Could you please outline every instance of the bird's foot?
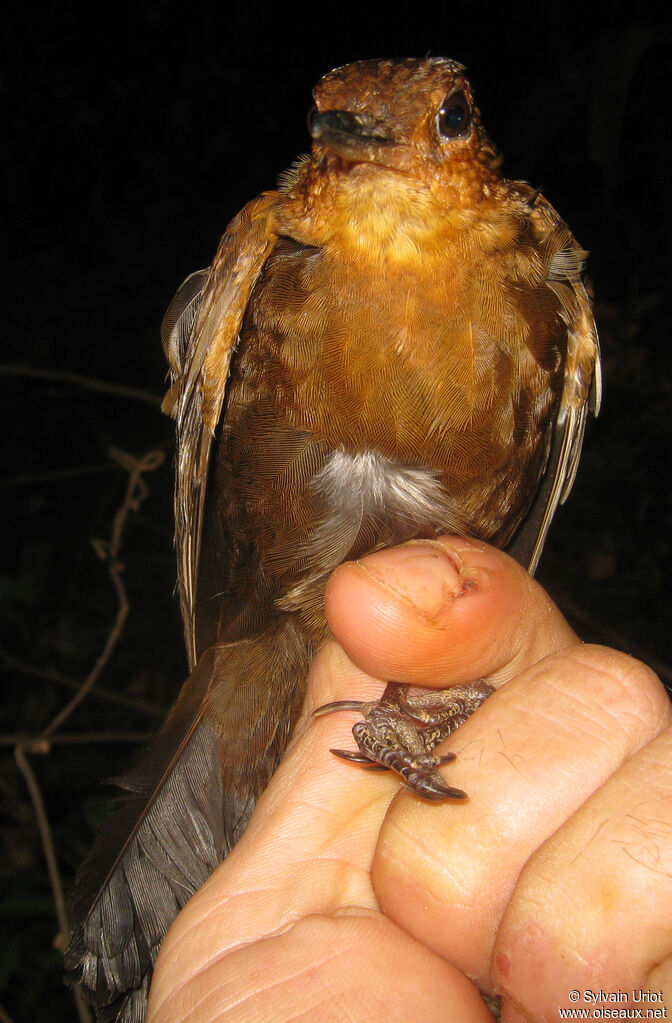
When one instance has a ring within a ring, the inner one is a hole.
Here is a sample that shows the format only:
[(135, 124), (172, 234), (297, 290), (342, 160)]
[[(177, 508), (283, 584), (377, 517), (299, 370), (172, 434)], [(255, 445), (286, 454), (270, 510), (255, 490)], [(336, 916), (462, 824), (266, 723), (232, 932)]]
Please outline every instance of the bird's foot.
[(353, 726), (353, 734), (360, 751), (331, 750), (336, 756), (374, 768), (394, 770), (400, 775), (406, 788), (427, 800), (440, 801), (449, 798), (466, 798), (466, 792), (446, 784), (437, 768), (455, 759), (455, 754), (437, 756), (432, 752), (439, 743), (463, 723), (494, 690), (484, 682), (475, 682), (441, 690), (421, 690), (394, 683), (388, 684), (380, 700), (371, 702), (341, 701), (319, 707), (315, 714), (320, 715), (340, 710), (359, 710), (364, 719)]

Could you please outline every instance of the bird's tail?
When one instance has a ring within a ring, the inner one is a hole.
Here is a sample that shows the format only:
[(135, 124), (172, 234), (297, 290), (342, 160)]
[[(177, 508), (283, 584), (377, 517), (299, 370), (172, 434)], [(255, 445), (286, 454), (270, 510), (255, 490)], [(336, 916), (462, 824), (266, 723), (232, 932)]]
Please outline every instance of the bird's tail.
[(104, 825), (89, 856), (78, 872), (70, 906), (73, 934), (65, 955), (66, 983), (79, 983), (101, 1020), (117, 1020), (121, 1023), (143, 1023), (150, 979), (161, 943), (176, 914), (224, 858), (238, 839), (285, 746), (296, 702), (297, 663), (273, 680), (262, 669), (278, 638), (277, 633), (260, 638), (215, 646), (205, 652), (183, 688), (174, 710), (138, 765), (117, 781), (126, 792), (121, 806)]

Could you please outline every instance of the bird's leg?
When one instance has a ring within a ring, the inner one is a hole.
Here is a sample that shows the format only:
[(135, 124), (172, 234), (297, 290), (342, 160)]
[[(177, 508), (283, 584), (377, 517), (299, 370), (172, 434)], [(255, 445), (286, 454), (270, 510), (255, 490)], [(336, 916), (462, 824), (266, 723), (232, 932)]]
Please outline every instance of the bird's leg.
[(480, 681), (441, 690), (422, 690), (395, 683), (388, 684), (380, 700), (369, 702), (341, 701), (320, 707), (315, 713), (320, 715), (339, 710), (358, 709), (364, 719), (353, 726), (353, 734), (359, 748), (359, 753), (342, 750), (331, 750), (337, 756), (373, 767), (391, 769), (398, 773), (408, 789), (427, 800), (438, 801), (448, 798), (466, 798), (466, 792), (447, 785), (437, 768), (454, 759), (456, 754), (437, 756), (432, 752), (439, 743), (459, 727), (494, 691), (490, 685)]

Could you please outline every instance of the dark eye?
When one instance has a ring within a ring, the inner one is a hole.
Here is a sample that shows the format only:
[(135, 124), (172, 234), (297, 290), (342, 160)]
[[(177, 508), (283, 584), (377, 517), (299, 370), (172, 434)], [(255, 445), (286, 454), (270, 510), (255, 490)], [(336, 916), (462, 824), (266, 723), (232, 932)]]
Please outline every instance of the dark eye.
[(462, 137), (468, 133), (471, 119), (471, 113), (469, 105), (463, 92), (457, 91), (446, 97), (437, 115), (437, 124), (439, 133), (443, 136), (449, 138)]

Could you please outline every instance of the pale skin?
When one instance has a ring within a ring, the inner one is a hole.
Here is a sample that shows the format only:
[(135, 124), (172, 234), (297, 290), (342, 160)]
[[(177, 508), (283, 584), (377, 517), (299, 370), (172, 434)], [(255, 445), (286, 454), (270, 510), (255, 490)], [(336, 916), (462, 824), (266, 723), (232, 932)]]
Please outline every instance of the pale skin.
[[(582, 644), (543, 590), (507, 556), (476, 542), (445, 538), (384, 551), (336, 570), (327, 589), (326, 610), (335, 641), (319, 652), (311, 673), (306, 705), (297, 733), (238, 846), (181, 913), (164, 941), (150, 996), (148, 1023), (313, 1023), (483, 1022), (493, 1018), (478, 991), (502, 994), (502, 1020), (558, 1020), (558, 1007), (587, 1007), (583, 992), (662, 991), (662, 999), (641, 1007), (672, 1009), (672, 714), (669, 700), (657, 677), (641, 663), (615, 650)], [(467, 791), (469, 799), (430, 805), (400, 789), (398, 778), (334, 759), (329, 747), (352, 749), (352, 711), (311, 718), (312, 710), (332, 700), (377, 698), (386, 679), (440, 688), (480, 676), (499, 690), (440, 748), (458, 756), (442, 770), (450, 783)]]

